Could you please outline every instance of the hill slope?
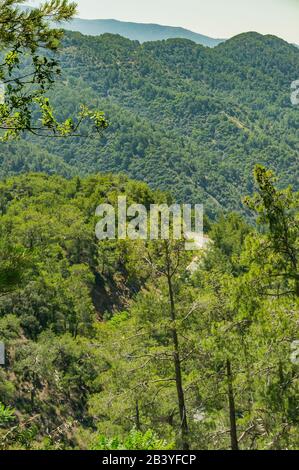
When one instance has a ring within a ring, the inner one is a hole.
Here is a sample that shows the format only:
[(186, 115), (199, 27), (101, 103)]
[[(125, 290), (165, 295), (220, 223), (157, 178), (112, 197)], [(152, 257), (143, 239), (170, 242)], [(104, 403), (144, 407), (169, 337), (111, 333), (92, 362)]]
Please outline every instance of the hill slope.
[[(89, 174), (95, 172), (124, 172), (134, 178), (148, 182), (152, 187), (171, 191), (177, 200), (185, 202), (204, 202), (207, 210), (212, 214), (223, 209), (241, 210), (241, 196), (252, 191), (251, 174), (254, 163), (261, 163), (274, 169), (279, 175), (283, 185), (292, 184), (298, 189), (299, 146), (298, 142), (299, 110), (290, 103), (290, 83), (299, 77), (299, 50), (276, 37), (248, 33), (238, 36), (212, 49), (206, 48), (187, 40), (178, 39), (140, 44), (121, 37), (108, 34), (98, 37), (85, 37), (78, 33), (67, 33), (62, 54), (63, 76), (52, 97), (59, 113), (63, 116), (74, 113), (81, 103), (88, 103), (105, 110), (110, 121), (110, 127), (103, 139), (37, 140), (21, 144), (11, 144), (9, 156), (3, 157), (2, 174), (12, 174), (26, 170), (24, 146), (30, 146), (30, 153), (39, 156), (38, 172), (44, 169), (42, 156), (47, 152), (56, 156), (51, 170), (66, 174), (70, 168), (77, 174)], [(5, 146), (2, 151), (8, 153)]]

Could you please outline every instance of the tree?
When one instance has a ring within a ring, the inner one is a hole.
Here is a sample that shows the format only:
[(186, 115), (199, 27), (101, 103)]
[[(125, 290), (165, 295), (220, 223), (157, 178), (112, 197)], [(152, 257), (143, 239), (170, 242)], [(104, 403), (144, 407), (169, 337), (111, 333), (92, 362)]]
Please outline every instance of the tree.
[(0, 242), (0, 296), (11, 291), (13, 289), (20, 284), (24, 276), (24, 272), (29, 265), (29, 258), (27, 253), (25, 249), (21, 246), (13, 245), (5, 239), (1, 239)]
[(100, 132), (107, 127), (107, 122), (102, 112), (95, 110), (89, 110), (86, 106), (82, 106), (76, 118), (68, 118), (63, 123), (56, 119), (55, 115), (46, 93), (55, 82), (60, 72), (57, 54), (63, 33), (64, 32), (56, 27), (63, 22), (71, 19), (76, 11), (76, 4), (67, 0), (50, 0), (44, 3), (38, 8), (31, 9), (21, 8), (23, 0), (0, 0), (0, 41), (3, 58), (0, 67), (0, 79), (2, 83), (2, 92), (4, 96), (0, 104), (0, 127), (3, 131), (1, 137), (5, 140), (16, 137), (25, 132), (43, 136), (47, 135), (56, 136), (77, 135), (81, 124), (85, 120), (91, 121), (93, 132)]
[[(185, 251), (183, 241), (166, 241), (152, 242), (143, 248), (143, 257), (144, 269), (149, 269), (149, 275), (144, 289), (139, 292), (128, 314), (117, 315), (105, 324), (98, 327), (98, 339), (106, 367), (101, 381), (103, 392), (91, 398), (91, 414), (98, 416), (104, 413), (106, 421), (102, 425), (107, 430), (109, 421), (112, 436), (116, 434), (117, 429), (116, 425), (120, 425), (129, 431), (134, 423), (136, 428), (142, 430), (150, 428), (160, 431), (165, 438), (172, 438), (175, 432), (178, 447), (188, 450), (191, 446), (191, 435), (188, 422), (194, 408), (193, 393), (194, 383), (190, 365), (195, 354), (198, 337), (196, 330), (198, 307), (193, 296), (185, 282), (189, 275), (187, 268), (191, 260), (191, 253)], [(191, 390), (190, 409), (188, 413), (187, 406), (186, 389)]]
[(176, 306), (174, 280), (178, 276), (181, 266), (182, 251), (184, 250), (182, 242), (174, 244), (168, 241), (164, 241), (159, 251), (156, 255), (159, 262), (153, 264), (154, 271), (160, 276), (165, 277), (167, 282), (169, 309), (169, 313), (171, 322), (170, 330), (171, 332), (173, 351), (173, 362), (178, 403), (180, 417), (181, 437), (183, 450), (189, 450), (189, 445), (188, 439), (189, 435), (189, 430), (187, 418), (186, 403), (182, 376), (181, 359), (181, 355), (178, 332), (176, 323), (177, 321), (177, 310)]
[[(245, 203), (254, 213), (257, 217), (257, 223), (267, 231), (262, 236), (254, 236), (252, 243), (253, 252), (255, 264), (260, 266), (268, 284), (263, 294), (274, 296), (291, 295), (299, 296), (299, 272), (298, 268), (299, 260), (299, 219), (298, 215), (299, 197), (299, 193), (293, 192), (291, 188), (280, 190), (276, 188), (274, 184), (276, 179), (271, 171), (267, 171), (264, 167), (257, 165), (254, 171), (254, 176), (258, 189), (258, 193), (252, 198), (246, 198)], [(260, 286), (265, 286), (265, 280), (261, 282)]]

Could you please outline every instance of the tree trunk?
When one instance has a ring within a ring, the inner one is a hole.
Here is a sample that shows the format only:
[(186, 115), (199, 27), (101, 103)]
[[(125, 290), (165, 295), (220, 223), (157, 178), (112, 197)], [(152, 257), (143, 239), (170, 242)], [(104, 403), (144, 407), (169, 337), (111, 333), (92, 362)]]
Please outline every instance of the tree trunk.
[[(183, 450), (189, 450), (189, 444), (188, 439), (189, 435), (189, 431), (186, 412), (184, 392), (182, 382), (181, 363), (179, 349), (179, 342), (176, 328), (175, 323), (172, 329), (173, 350), (173, 359), (175, 371), (175, 377), (177, 392), (178, 401), (181, 424), (181, 430), (182, 446)], [(171, 319), (174, 324), (176, 317), (173, 289), (171, 275), (168, 269), (167, 279), (168, 283), (169, 296), (170, 304), (170, 311)]]
[(136, 420), (136, 428), (139, 432), (141, 429), (140, 416), (139, 405), (138, 400), (136, 400), (136, 418), (135, 416)]
[(235, 405), (232, 375), (231, 368), (231, 364), (228, 358), (227, 360), (226, 366), (227, 372), (228, 395), (229, 405), (230, 423), (230, 427), (231, 449), (234, 450), (239, 450), (239, 448), (237, 434), (236, 418)]

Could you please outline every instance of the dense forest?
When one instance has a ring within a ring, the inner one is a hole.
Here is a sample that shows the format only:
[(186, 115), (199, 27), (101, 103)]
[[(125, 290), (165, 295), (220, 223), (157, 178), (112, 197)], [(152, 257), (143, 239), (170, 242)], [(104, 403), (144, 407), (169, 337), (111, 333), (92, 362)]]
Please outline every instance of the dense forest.
[(253, 193), (252, 173), (255, 163), (261, 163), (279, 174), (281, 186), (291, 184), (298, 190), (298, 142), (299, 112), (290, 102), (291, 84), (299, 75), (299, 50), (278, 38), (251, 33), (243, 34), (211, 49), (180, 39), (140, 44), (121, 37), (107, 34), (99, 37), (87, 37), (77, 33), (66, 33), (61, 54), (62, 74), (53, 91), (52, 100), (59, 116), (65, 117), (77, 111), (81, 103), (92, 104), (105, 111), (110, 125), (104, 136), (88, 139), (83, 136), (66, 140), (33, 138), (19, 143), (2, 144), (1, 177), (28, 171), (42, 171), (69, 176), (78, 175), (82, 176), (98, 172), (123, 172), (135, 179), (147, 182), (152, 188), (170, 191), (178, 202), (205, 203), (206, 212), (212, 217), (225, 210), (242, 210), (241, 195)]
[[(257, 228), (252, 227), (236, 213), (221, 217), (218, 222), (205, 225), (212, 242), (205, 252), (186, 252), (180, 242), (96, 241), (94, 210), (100, 201), (115, 205), (119, 194), (126, 194), (129, 200), (146, 205), (167, 200), (163, 193), (152, 192), (144, 183), (138, 183), (121, 176), (95, 176), (66, 180), (62, 177), (33, 174), (11, 178), (1, 183), (1, 272), (0, 332), (8, 351), (7, 363), (1, 370), (1, 399), (4, 404), (0, 416), (5, 424), (0, 438), (2, 448), (86, 448), (95, 449), (124, 448), (124, 441), (129, 448), (189, 448), (212, 449), (231, 448), (258, 449), (299, 448), (298, 421), (299, 366), (297, 357), (299, 280), (298, 273), (298, 193), (276, 189), (273, 176), (261, 167), (256, 167), (255, 174), (258, 194), (243, 201), (256, 217)], [(3, 282), (17, 279), (18, 287)], [(15, 276), (21, 262), (21, 280)]]
[[(58, 24), (72, 19), (76, 8), (66, 0), (52, 0), (37, 9), (27, 10), (17, 8), (23, 1), (0, 0), (0, 33), (1, 49), (0, 78), (5, 85), (0, 117), (0, 450), (295, 450), (299, 450), (299, 277), (298, 108), (290, 103), (290, 84), (299, 77), (299, 49), (275, 37), (246, 32), (211, 49), (180, 39), (143, 43), (108, 34), (98, 37), (86, 37), (77, 33), (59, 31), (48, 24), (49, 17)], [(149, 212), (152, 204), (202, 203), (205, 209), (204, 226), (206, 244), (198, 251), (185, 250), (185, 239), (149, 240), (114, 239), (99, 241), (95, 232), (98, 204), (110, 204), (118, 211), (118, 196), (126, 196), (128, 204), (142, 204)]]

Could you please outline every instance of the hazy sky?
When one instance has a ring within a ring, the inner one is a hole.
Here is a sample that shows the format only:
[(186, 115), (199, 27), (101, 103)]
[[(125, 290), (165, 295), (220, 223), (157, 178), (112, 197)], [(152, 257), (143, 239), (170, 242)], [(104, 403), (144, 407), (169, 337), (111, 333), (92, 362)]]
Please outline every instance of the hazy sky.
[[(274, 34), (291, 42), (299, 43), (299, 0), (163, 0), (110, 0), (106, 1), (96, 0), (77, 0), (80, 18), (112, 18), (127, 21), (162, 24), (185, 27), (194, 31), (214, 37), (227, 38), (245, 31), (257, 31), (263, 34)], [(27, 0), (28, 4), (39, 4), (38, 0)]]

